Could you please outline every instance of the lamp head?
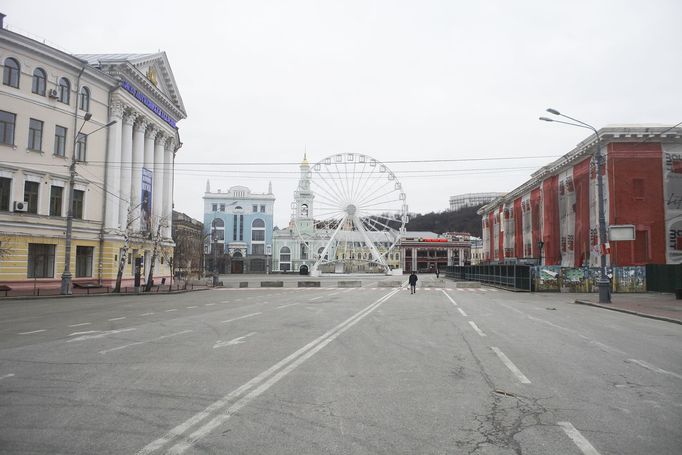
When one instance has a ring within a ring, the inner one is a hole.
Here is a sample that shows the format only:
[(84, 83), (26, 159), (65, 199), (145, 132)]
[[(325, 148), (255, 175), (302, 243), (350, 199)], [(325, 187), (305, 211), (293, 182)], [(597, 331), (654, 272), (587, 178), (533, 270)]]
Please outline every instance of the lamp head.
[(84, 115), (84, 120), (87, 121), (88, 121), (92, 118), (92, 114), (88, 112)]
[(114, 120), (108, 123), (103, 127), (106, 127), (104, 128), (109, 127), (115, 124), (116, 122), (117, 124), (117, 120)]
[(555, 109), (551, 108), (547, 108), (546, 111), (554, 115), (561, 115), (559, 111)]
[(554, 120), (550, 118), (546, 117), (539, 117), (539, 120), (549, 122), (553, 122)]

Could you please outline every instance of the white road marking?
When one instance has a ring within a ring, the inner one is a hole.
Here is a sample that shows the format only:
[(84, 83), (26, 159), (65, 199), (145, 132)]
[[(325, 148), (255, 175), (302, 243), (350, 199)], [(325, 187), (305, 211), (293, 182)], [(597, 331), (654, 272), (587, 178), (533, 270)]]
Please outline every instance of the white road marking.
[(585, 455), (600, 455), (599, 453), (579, 431), (569, 422), (557, 422), (557, 423), (582, 452)]
[(519, 379), (521, 383), (526, 384), (530, 384), (531, 382), (510, 360), (499, 348), (495, 347), (491, 347), (491, 348), (510, 371)]
[(0, 380), (15, 376), (15, 374), (5, 374), (7, 375), (0, 376)]
[(300, 303), (295, 303), (287, 304), (276, 307), (276, 309), (279, 309), (288, 307), (302, 304), (299, 302)]
[(82, 323), (70, 325), (67, 327), (77, 327), (82, 326), (89, 325), (92, 323), (86, 322), (84, 323)]
[(459, 308), (457, 308), (461, 315), (465, 317), (467, 317), (467, 314), (462, 309), (458, 307)]
[(80, 341), (92, 339), (96, 339), (104, 337), (110, 335), (120, 333), (132, 331), (137, 330), (134, 328), (129, 328), (125, 329), (113, 330), (90, 335), (85, 335), (75, 338), (66, 341), (69, 342)]
[[(217, 304), (215, 303), (209, 303), (205, 304), (205, 306), (212, 306)], [(223, 303), (225, 302), (220, 302)]]
[(156, 314), (153, 312), (150, 312), (142, 314), (139, 316), (146, 316)]
[(221, 322), (223, 323), (227, 323), (242, 319), (243, 319), (255, 316), (262, 314), (262, 312), (255, 312), (257, 313), (253, 313), (238, 317), (222, 321)]
[[(156, 451), (168, 444), (182, 438), (182, 440), (165, 453), (181, 454), (197, 441), (231, 417), (235, 413), (268, 389), (286, 375), (373, 311), (399, 291), (394, 290), (373, 303), (271, 367), (241, 386), (210, 405), (204, 410), (172, 429), (160, 438), (152, 442), (139, 451), (137, 455), (146, 455)], [(212, 415), (217, 414), (212, 420), (202, 426), (187, 437), (183, 438), (183, 434)], [(243, 395), (254, 387), (258, 387), (231, 406), (227, 407), (231, 401)]]
[(187, 330), (179, 332), (162, 336), (152, 339), (146, 341), (142, 341), (136, 342), (110, 349), (99, 351), (100, 354), (105, 354), (109, 352), (120, 350), (133, 346), (147, 343), (157, 341), (168, 338), (192, 332), (192, 330)]
[(185, 308), (190, 309), (197, 308), (197, 306), (188, 306)]
[(214, 344), (213, 349), (215, 349), (221, 347), (230, 346), (245, 343), (245, 338), (255, 335), (258, 332), (252, 332), (244, 336), (240, 337), (227, 341), (223, 341), (219, 340)]
[(324, 297), (325, 296), (319, 296), (317, 297), (311, 298), (310, 301), (312, 301), (320, 299)]
[(170, 309), (166, 310), (166, 312), (170, 312), (177, 311), (177, 309)]
[(39, 330), (38, 330), (26, 332), (19, 333), (19, 335), (25, 335), (38, 333), (47, 331), (45, 330), (47, 329), (41, 329)]
[(101, 331), (93, 330), (89, 330), (91, 331), (74, 332), (68, 335), (69, 336), (75, 336), (87, 334), (94, 333), (101, 333)]
[(229, 303), (232, 301), (226, 300), (224, 301), (219, 302), (221, 303)]
[(114, 321), (126, 319), (126, 317), (118, 317), (116, 318), (111, 318), (107, 320), (109, 321)]
[(485, 337), (487, 335), (472, 321), (468, 321), (468, 322), (472, 327), (481, 337)]
[(448, 298), (453, 305), (457, 307), (458, 306), (456, 302), (444, 291), (446, 290), (442, 290), (443, 294)]
[(644, 368), (657, 373), (663, 374), (670, 375), (679, 379), (682, 379), (682, 375), (669, 371), (659, 368), (642, 361), (634, 359), (627, 359), (625, 362), (634, 363)]

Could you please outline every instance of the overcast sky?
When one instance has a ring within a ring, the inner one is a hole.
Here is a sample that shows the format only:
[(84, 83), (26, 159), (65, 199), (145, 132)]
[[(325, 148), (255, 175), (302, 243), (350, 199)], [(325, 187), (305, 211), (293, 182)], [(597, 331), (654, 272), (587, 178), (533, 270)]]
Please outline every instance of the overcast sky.
[[(202, 166), (188, 163), (299, 162), (306, 149), (311, 163), (340, 152), (364, 153), (381, 161), (561, 156), (587, 136), (585, 130), (537, 121), (550, 106), (600, 127), (617, 123), (653, 123), (672, 124), (682, 121), (682, 4), (679, 0), (545, 1), (261, 1), (249, 0), (216, 2), (140, 1), (95, 2), (91, 0), (51, 2), (4, 0), (0, 8), (11, 31), (34, 34), (71, 53), (134, 53), (166, 51), (189, 117), (178, 124), (184, 145), (177, 155), (175, 209), (202, 220), (202, 198), (208, 175), (213, 189), (245, 184), (255, 192), (265, 192), (271, 179), (276, 198), (275, 221), (280, 227), (287, 224), (297, 178), (295, 166)], [(448, 207), (448, 196), (468, 192), (509, 191), (527, 180), (530, 174), (552, 158), (388, 165), (403, 183), (411, 212), (441, 211)], [(439, 170), (439, 177), (411, 171)]]

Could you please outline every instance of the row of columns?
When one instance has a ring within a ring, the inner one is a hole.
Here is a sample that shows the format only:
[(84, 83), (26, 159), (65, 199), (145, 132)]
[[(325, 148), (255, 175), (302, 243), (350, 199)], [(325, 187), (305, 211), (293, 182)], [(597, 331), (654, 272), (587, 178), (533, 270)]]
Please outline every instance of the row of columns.
[[(171, 238), (173, 167), (175, 139), (152, 122), (149, 117), (122, 103), (114, 101), (111, 106), (111, 120), (117, 120), (109, 129), (106, 183), (106, 204), (105, 227), (111, 231), (128, 229), (133, 232), (150, 231), (155, 234), (159, 222), (163, 223), (161, 231), (163, 237)], [(143, 168), (152, 173), (152, 196), (150, 201), (142, 201), (142, 182)], [(145, 225), (143, 208), (152, 208), (149, 217), (149, 226)]]

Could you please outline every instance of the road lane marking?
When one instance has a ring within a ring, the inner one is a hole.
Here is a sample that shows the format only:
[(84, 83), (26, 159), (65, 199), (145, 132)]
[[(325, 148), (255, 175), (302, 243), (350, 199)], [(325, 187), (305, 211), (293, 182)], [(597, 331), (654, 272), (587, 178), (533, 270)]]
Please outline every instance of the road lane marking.
[[(373, 311), (395, 294), (397, 289), (389, 293), (306, 345), (236, 389), (210, 405), (205, 409), (172, 429), (160, 438), (152, 442), (139, 451), (137, 455), (148, 455), (181, 438), (183, 439), (167, 453), (182, 453), (194, 443), (213, 429), (221, 424), (250, 401), (264, 392), (301, 363), (306, 360)], [(214, 414), (218, 414), (209, 423), (201, 427), (186, 438), (182, 435)], [(240, 397), (256, 386), (257, 388), (226, 409), (230, 401)]]
[(13, 374), (8, 374), (1, 376), (0, 375), (0, 380), (8, 378), (13, 377), (16, 375), (12, 373)]
[(634, 359), (627, 359), (626, 362), (630, 363), (634, 363), (644, 368), (657, 373), (669, 375), (677, 378), (682, 380), (682, 375), (669, 371), (659, 368), (642, 361)]
[[(216, 305), (216, 303), (206, 303), (205, 306), (211, 306)], [(222, 302), (220, 303), (225, 303), (223, 302)]]
[(38, 330), (26, 332), (19, 333), (19, 335), (25, 335), (38, 333), (47, 331), (45, 330), (47, 329), (41, 329), (39, 330)]
[(312, 301), (320, 299), (324, 297), (325, 296), (319, 296), (317, 297), (311, 298), (310, 301)]
[(262, 312), (255, 312), (257, 313), (253, 313), (238, 317), (222, 321), (221, 322), (223, 323), (227, 323), (242, 319), (243, 319), (255, 316), (262, 314)]
[(293, 303), (289, 304), (281, 305), (275, 308), (278, 309), (284, 308), (288, 307), (302, 304), (300, 302), (298, 303)]
[(153, 312), (149, 312), (147, 313), (142, 314), (139, 316), (145, 316), (152, 315), (156, 314)]
[(487, 335), (472, 321), (468, 321), (468, 322), (471, 326), (480, 336), (484, 337)]
[(96, 334), (88, 334), (75, 338), (67, 340), (67, 342), (81, 341), (85, 340), (102, 338), (109, 335), (127, 332), (137, 330), (134, 328), (128, 328), (124, 329), (115, 330), (100, 332)]
[(585, 455), (600, 455), (599, 453), (579, 431), (569, 422), (557, 422), (557, 423), (582, 452)]
[(215, 349), (221, 347), (230, 346), (245, 343), (245, 338), (255, 335), (258, 332), (253, 332), (241, 337), (235, 338), (231, 340), (227, 341), (223, 341), (219, 340), (214, 344), (213, 349)]
[(121, 346), (113, 348), (100, 351), (98, 352), (103, 355), (107, 353), (124, 349), (133, 346), (152, 342), (184, 334), (192, 332), (192, 330), (187, 330), (179, 332), (162, 336), (152, 339), (145, 341), (134, 342), (126, 345)]
[(462, 316), (467, 317), (467, 315), (462, 309), (458, 307), (457, 309), (460, 313)]
[(499, 348), (495, 347), (491, 347), (491, 348), (510, 371), (519, 379), (521, 383), (530, 384), (531, 382)]
[(77, 327), (82, 326), (89, 325), (92, 323), (86, 322), (84, 323), (82, 323), (70, 325), (67, 327)]
[(74, 336), (82, 335), (87, 334), (95, 333), (99, 333), (102, 331), (93, 330), (89, 330), (91, 331), (74, 332), (68, 335), (69, 337)]
[(107, 320), (109, 321), (114, 321), (126, 319), (126, 317), (118, 317), (116, 318), (111, 318)]
[(190, 309), (197, 308), (197, 306), (188, 306), (185, 308)]
[(447, 297), (454, 306), (456, 307), (459, 305), (443, 290), (442, 289), (443, 294)]
[(166, 310), (166, 312), (170, 312), (177, 311), (177, 309), (170, 309)]

